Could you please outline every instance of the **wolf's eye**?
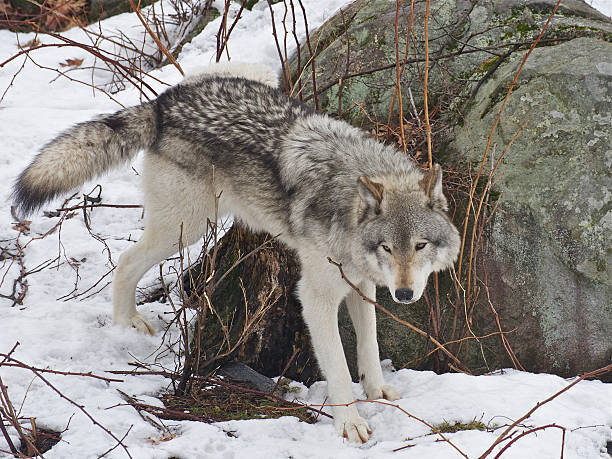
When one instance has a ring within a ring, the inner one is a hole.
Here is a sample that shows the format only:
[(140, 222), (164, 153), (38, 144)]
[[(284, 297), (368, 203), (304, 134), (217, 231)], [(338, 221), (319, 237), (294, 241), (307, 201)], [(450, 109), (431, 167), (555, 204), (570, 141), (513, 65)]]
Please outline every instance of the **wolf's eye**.
[(423, 242), (419, 243), (417, 243), (415, 247), (415, 248), (417, 251), (421, 250), (425, 247), (427, 243)]
[(391, 253), (391, 249), (386, 245), (385, 244), (381, 244), (381, 246), (385, 252)]

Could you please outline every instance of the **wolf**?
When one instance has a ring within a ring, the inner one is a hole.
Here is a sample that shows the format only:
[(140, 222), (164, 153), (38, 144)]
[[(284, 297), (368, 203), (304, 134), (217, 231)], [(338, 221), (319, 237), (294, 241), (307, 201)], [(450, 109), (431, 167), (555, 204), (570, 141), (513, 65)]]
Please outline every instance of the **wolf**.
[(295, 251), (302, 267), (297, 292), (317, 360), (328, 385), (328, 397), (338, 433), (353, 442), (367, 442), (372, 432), (353, 402), (351, 380), (339, 334), (337, 318), (339, 304), (344, 298), (356, 332), (358, 365), (361, 382), (368, 399), (398, 400), (398, 391), (383, 380), (376, 334), (375, 308), (346, 283), (327, 257), (341, 264), (345, 276), (368, 298), (375, 299), (377, 285), (386, 285), (396, 303), (410, 304), (420, 299), (430, 273), (452, 267), (459, 250), (459, 233), (447, 215), (447, 201), (443, 193), (441, 168), (437, 164), (425, 173), (409, 157), (345, 122), (317, 112), (277, 90), (275, 73), (258, 65), (225, 64), (186, 78), (151, 101), (76, 125), (45, 145), (15, 182), (13, 194), (18, 211), (24, 215), (93, 178), (132, 159), (144, 149), (143, 180), (145, 215), (145, 229), (140, 241), (120, 255), (113, 282), (113, 316), (115, 323), (153, 334), (153, 327), (135, 308), (135, 292), (138, 281), (152, 267), (178, 251), (179, 244), (195, 244), (205, 231), (207, 219), (214, 219), (216, 196), (219, 215), (231, 214), (254, 231), (274, 235)]

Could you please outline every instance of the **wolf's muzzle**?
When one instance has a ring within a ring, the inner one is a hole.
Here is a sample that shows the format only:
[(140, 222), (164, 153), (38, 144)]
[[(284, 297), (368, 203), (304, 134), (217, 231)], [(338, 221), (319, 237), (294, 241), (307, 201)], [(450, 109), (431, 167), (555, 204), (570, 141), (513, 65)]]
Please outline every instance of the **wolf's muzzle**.
[(399, 288), (401, 289), (396, 289), (395, 294), (396, 299), (400, 302), (405, 303), (410, 303), (413, 297), (413, 292), (411, 289), (407, 288)]

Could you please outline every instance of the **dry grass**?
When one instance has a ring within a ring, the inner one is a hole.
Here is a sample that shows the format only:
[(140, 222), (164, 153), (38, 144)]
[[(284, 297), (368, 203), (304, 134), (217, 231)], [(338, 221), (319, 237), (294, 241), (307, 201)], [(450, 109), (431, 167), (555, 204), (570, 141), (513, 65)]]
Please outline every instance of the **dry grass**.
[(304, 422), (313, 423), (315, 416), (305, 407), (295, 406), (291, 404), (258, 392), (249, 392), (238, 386), (214, 385), (215, 378), (202, 382), (198, 382), (189, 393), (182, 396), (178, 396), (174, 394), (167, 394), (162, 396), (162, 400), (167, 408), (191, 413), (195, 415), (220, 421), (252, 419), (262, 419), (277, 418), (289, 415), (294, 416)]

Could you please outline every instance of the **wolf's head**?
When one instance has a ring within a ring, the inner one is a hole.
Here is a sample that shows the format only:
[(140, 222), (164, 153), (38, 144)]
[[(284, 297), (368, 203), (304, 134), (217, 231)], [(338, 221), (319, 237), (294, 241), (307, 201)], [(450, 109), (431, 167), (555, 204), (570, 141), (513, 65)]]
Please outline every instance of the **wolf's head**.
[(423, 176), (418, 171), (411, 177), (359, 177), (358, 185), (360, 198), (359, 223), (358, 231), (360, 236), (353, 252), (365, 262), (368, 276), (379, 285), (387, 285), (395, 302), (410, 303), (416, 301), (422, 296), (429, 274), (451, 267), (458, 254), (460, 242), (458, 231), (446, 215), (447, 203), (442, 191), (442, 170), (437, 164)]

